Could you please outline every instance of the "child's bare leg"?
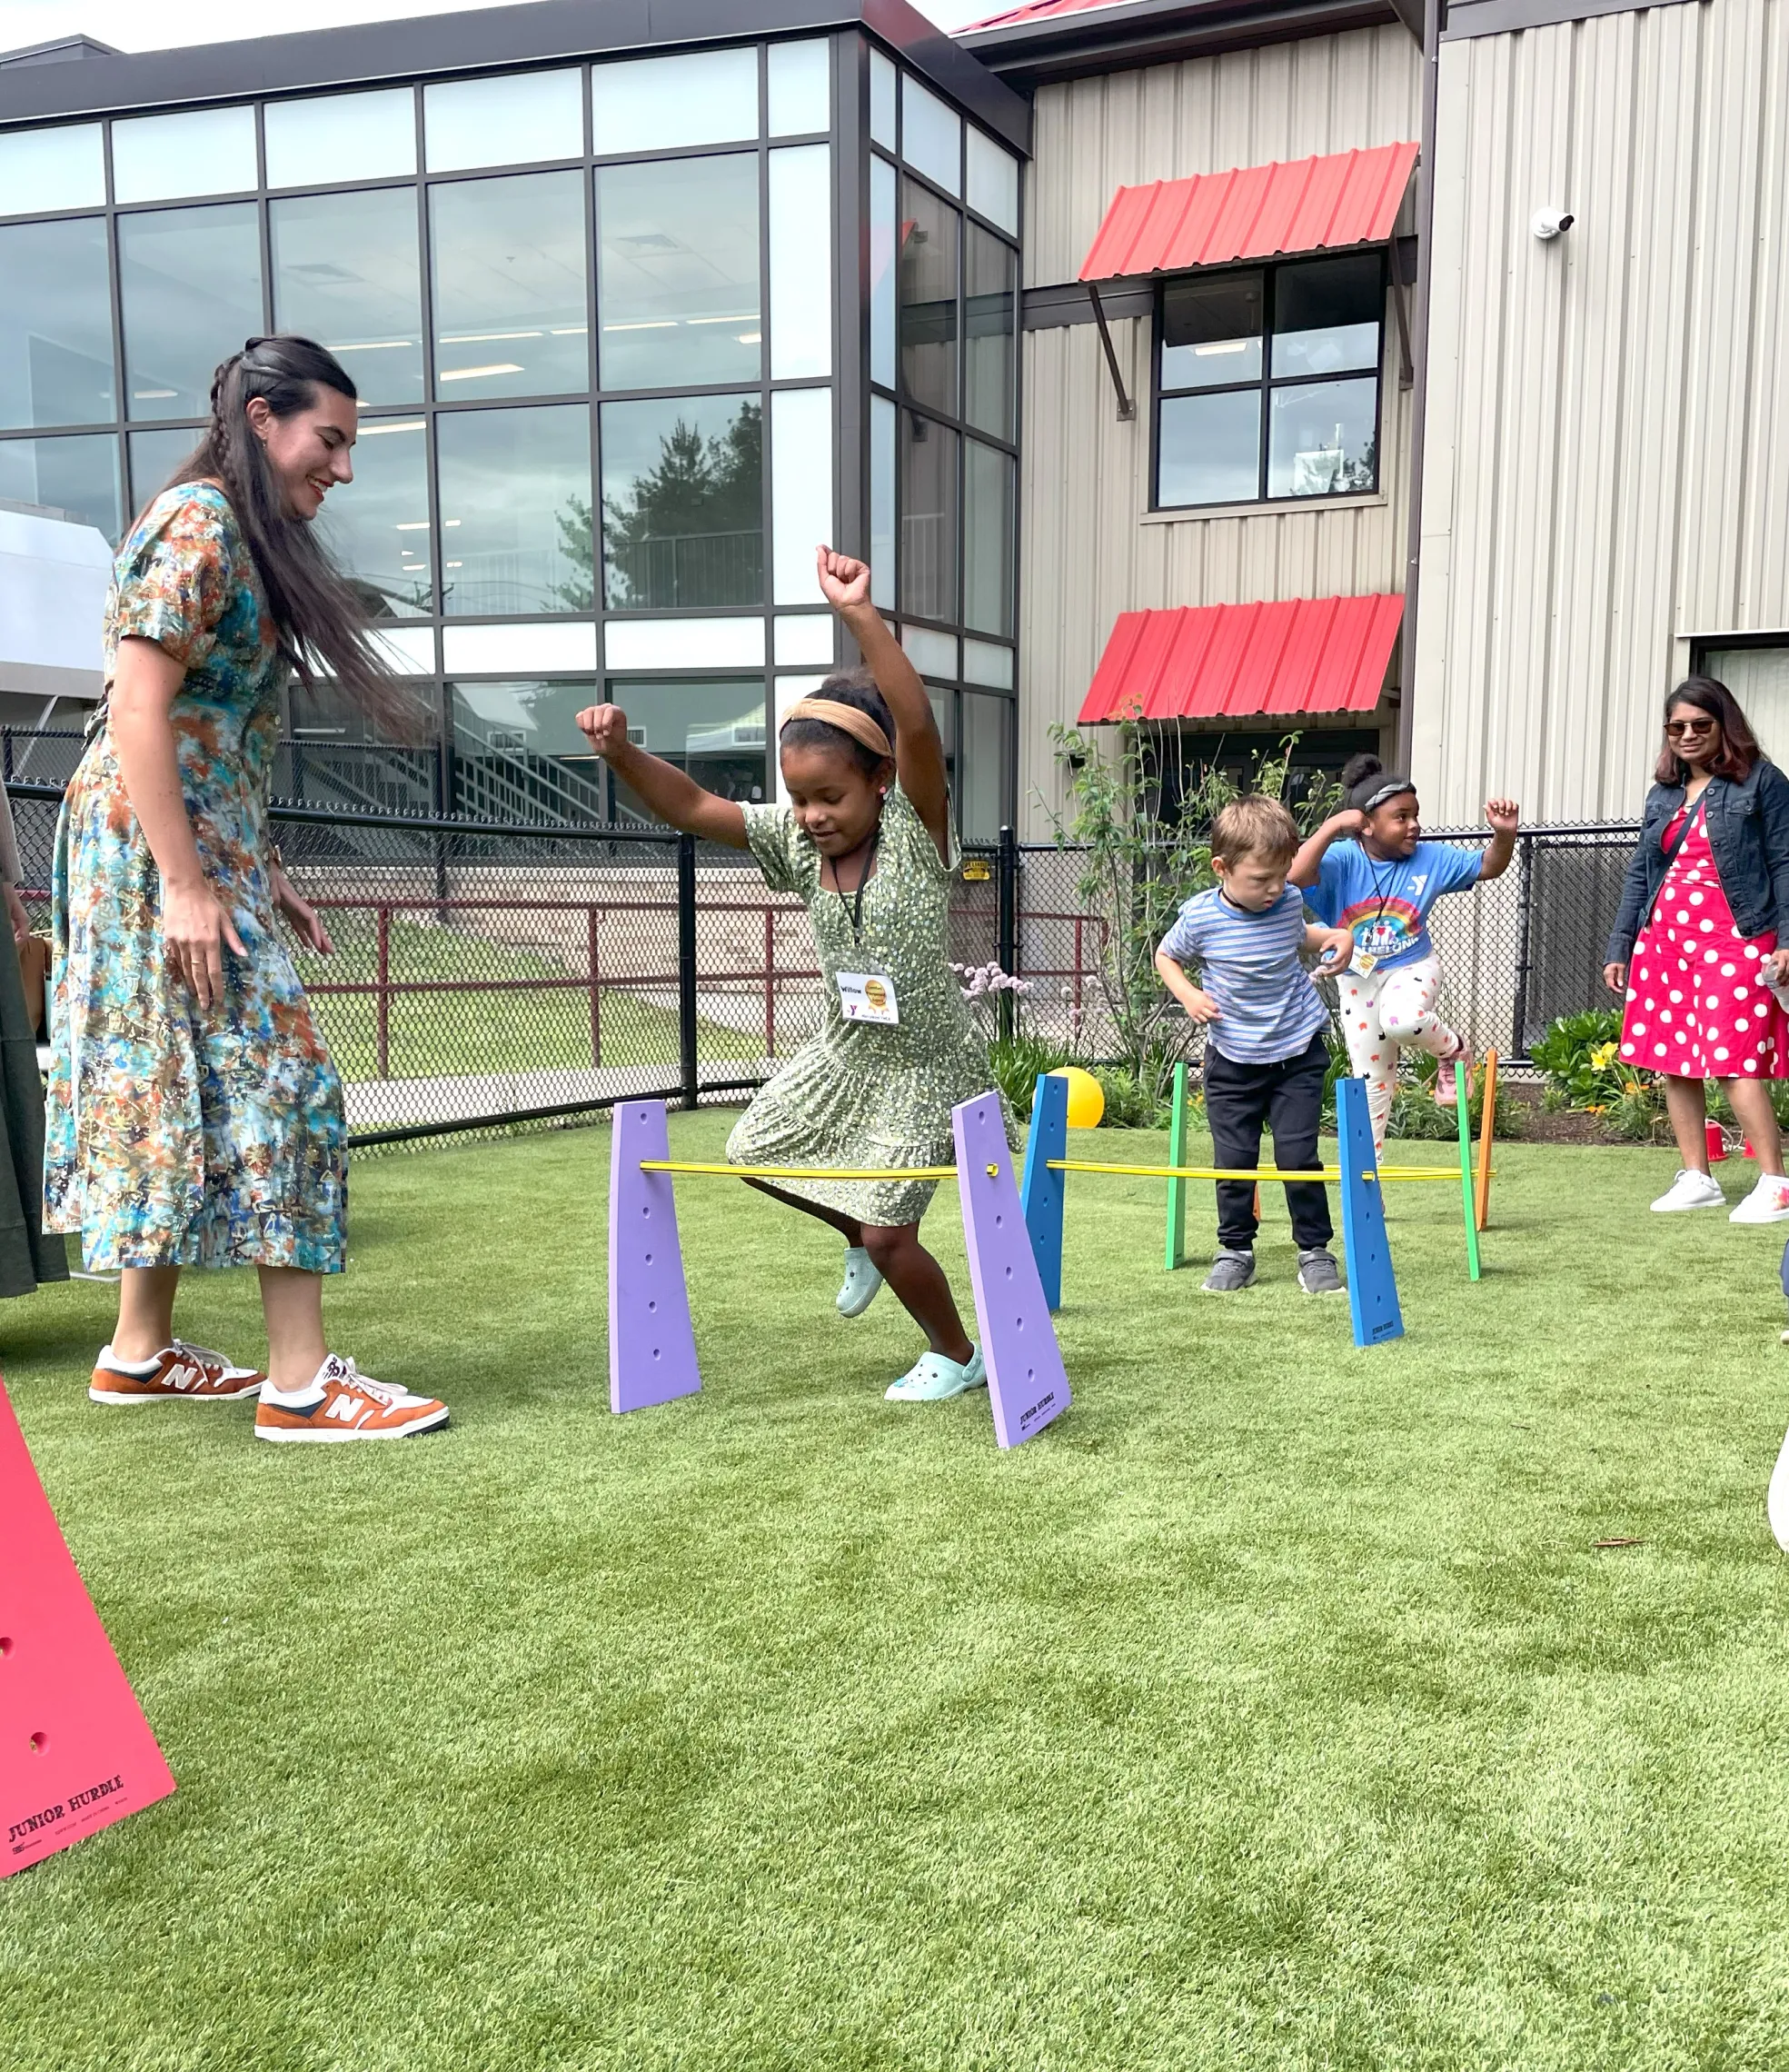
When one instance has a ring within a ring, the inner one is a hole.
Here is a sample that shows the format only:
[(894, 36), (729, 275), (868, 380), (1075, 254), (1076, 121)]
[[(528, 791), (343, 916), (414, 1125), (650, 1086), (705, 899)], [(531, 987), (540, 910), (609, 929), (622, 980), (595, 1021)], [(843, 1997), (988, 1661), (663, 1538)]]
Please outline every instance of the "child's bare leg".
[(850, 1247), (861, 1247), (865, 1244), (864, 1226), (842, 1213), (758, 1180), (747, 1180), (746, 1184), (783, 1204), (798, 1210), (832, 1228), (842, 1235)]
[(872, 1261), (908, 1312), (927, 1334), (931, 1350), (961, 1365), (968, 1362), (973, 1354), (947, 1279), (937, 1260), (919, 1244), (918, 1223), (899, 1226), (862, 1225), (861, 1240)]

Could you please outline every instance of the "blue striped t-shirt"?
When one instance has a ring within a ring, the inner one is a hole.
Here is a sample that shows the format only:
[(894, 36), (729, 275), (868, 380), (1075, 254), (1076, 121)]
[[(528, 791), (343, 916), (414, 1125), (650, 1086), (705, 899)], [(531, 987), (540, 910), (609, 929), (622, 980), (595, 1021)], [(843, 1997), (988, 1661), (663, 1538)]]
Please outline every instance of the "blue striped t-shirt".
[(1159, 946), (1162, 952), (1184, 966), (1198, 967), (1199, 986), (1218, 1002), (1221, 1016), (1209, 1026), (1208, 1041), (1233, 1062), (1277, 1062), (1298, 1055), (1328, 1022), (1328, 1011), (1300, 957), (1307, 929), (1303, 894), (1290, 884), (1271, 908), (1257, 912), (1234, 904), (1216, 887), (1188, 900)]

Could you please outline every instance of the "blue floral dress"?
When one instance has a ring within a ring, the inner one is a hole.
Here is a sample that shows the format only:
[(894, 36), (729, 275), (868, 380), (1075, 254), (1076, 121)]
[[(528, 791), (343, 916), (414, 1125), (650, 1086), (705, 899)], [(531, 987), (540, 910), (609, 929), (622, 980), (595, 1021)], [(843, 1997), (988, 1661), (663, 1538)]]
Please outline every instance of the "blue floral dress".
[(94, 733), (68, 789), (58, 823), (53, 887), (55, 957), (45, 1165), (46, 1228), (79, 1233), (88, 1270), (163, 1265), (269, 1265), (326, 1273), (342, 1268), (347, 1193), (342, 1087), (275, 922), (266, 812), (286, 669), (261, 612), (249, 551), (221, 489), (195, 483), (164, 492), (142, 516), (119, 551), (104, 620), (105, 679), (109, 691), (121, 637), (154, 640), (187, 672), (170, 712), (185, 801), (205, 875), (230, 913), (247, 956), (224, 949), (225, 994), (204, 1011), (172, 969), (162, 941), (160, 876), (130, 803), (107, 723)]

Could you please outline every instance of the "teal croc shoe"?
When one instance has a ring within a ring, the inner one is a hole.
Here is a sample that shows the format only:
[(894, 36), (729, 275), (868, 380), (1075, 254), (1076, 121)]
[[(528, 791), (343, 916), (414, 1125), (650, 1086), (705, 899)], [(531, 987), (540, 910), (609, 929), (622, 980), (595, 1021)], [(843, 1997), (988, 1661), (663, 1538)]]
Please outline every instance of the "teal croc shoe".
[(975, 1347), (969, 1363), (959, 1364), (938, 1353), (928, 1350), (914, 1367), (884, 1392), (886, 1401), (932, 1401), (949, 1400), (986, 1383), (985, 1364), (980, 1348)]
[(855, 1319), (865, 1312), (883, 1285), (883, 1276), (873, 1264), (867, 1250), (861, 1247), (848, 1247), (845, 1255), (844, 1280), (836, 1300), (836, 1306), (842, 1318)]

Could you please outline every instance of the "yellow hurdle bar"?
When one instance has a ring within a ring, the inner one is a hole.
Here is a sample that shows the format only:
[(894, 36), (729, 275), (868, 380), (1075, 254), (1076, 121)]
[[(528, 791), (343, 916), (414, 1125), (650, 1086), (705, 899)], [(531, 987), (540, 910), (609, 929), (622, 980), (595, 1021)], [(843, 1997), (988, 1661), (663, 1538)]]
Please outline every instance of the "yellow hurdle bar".
[[(688, 1176), (708, 1176), (770, 1180), (881, 1182), (950, 1180), (959, 1177), (956, 1167), (877, 1169), (791, 1168), (642, 1160), (640, 1170)], [(1068, 1161), (1049, 1161), (1049, 1170), (1155, 1179), (1176, 1178), (1214, 1180), (1337, 1182), (1343, 1175), (1338, 1168), (1313, 1171), (1282, 1171), (1275, 1168), (1229, 1169), (1145, 1166)], [(1383, 1169), (1362, 1177), (1390, 1182), (1458, 1180), (1458, 1173), (1450, 1168)]]

